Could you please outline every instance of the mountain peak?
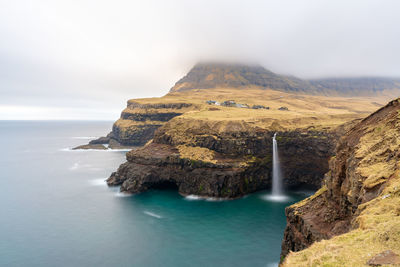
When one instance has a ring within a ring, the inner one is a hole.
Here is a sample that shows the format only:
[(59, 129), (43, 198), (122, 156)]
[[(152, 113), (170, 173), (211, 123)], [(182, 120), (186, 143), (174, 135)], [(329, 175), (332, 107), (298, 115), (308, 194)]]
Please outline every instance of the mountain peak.
[(391, 98), (400, 96), (400, 79), (371, 77), (357, 78), (334, 78), (306, 80), (291, 76), (277, 74), (257, 64), (230, 63), (218, 62), (199, 62), (190, 71), (171, 88), (170, 92), (180, 92), (198, 89), (229, 88), (246, 89), (269, 89), (293, 93), (320, 95), (353, 96), (376, 96), (380, 95)]
[(280, 76), (272, 72), (257, 64), (230, 63), (220, 62), (199, 62), (188, 72), (189, 73), (177, 82), (170, 92), (186, 91), (194, 89), (228, 88), (260, 87), (264, 88), (271, 84), (272, 81), (278, 82)]

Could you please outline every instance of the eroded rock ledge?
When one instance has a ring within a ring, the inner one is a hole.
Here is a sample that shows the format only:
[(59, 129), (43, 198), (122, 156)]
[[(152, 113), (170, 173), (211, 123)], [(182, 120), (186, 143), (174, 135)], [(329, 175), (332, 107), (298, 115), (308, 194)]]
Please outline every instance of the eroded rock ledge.
[(112, 130), (108, 135), (91, 141), (86, 145), (79, 146), (73, 149), (106, 149), (105, 145), (112, 149), (127, 148), (142, 146), (152, 139), (156, 130), (170, 120), (175, 117), (179, 116), (188, 111), (197, 107), (190, 103), (156, 103), (142, 104), (133, 100), (129, 100), (126, 108), (122, 112), (119, 120), (117, 120), (113, 125)]
[[(121, 191), (136, 193), (145, 191), (152, 188), (175, 187), (183, 195), (192, 194), (209, 197), (236, 198), (255, 191), (269, 188), (271, 184), (272, 137), (275, 132), (259, 128), (242, 121), (213, 122), (180, 118), (175, 118), (156, 131), (153, 141), (144, 147), (127, 153), (127, 160), (107, 181), (109, 185), (121, 185)], [(282, 163), (285, 167), (283, 173), (285, 177), (284, 185), (288, 187), (306, 186), (314, 189), (319, 187), (323, 176), (328, 168), (328, 158), (332, 156), (336, 135), (332, 133), (301, 130), (295, 131), (278, 132), (278, 144)]]

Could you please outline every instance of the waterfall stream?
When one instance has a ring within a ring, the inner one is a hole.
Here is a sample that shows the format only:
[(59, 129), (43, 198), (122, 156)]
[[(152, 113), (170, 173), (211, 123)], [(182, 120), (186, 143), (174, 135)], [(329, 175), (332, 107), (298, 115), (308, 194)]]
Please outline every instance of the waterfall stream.
[(278, 152), (278, 148), (276, 138), (276, 132), (273, 137), (273, 156), (272, 181), (272, 195), (275, 196), (281, 196), (282, 194), (282, 181), (280, 165), (279, 157)]

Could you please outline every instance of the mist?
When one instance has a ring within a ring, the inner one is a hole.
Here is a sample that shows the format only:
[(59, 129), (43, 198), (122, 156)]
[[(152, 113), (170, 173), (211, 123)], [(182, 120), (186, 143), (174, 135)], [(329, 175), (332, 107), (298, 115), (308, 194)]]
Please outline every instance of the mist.
[(0, 119), (116, 119), (129, 98), (163, 96), (197, 61), (218, 61), (255, 62), (277, 73), (294, 75), (302, 78), (378, 76), (400, 77), (400, 30), (400, 1), (368, 1), (364, 0), (344, 1), (288, 1), (227, 1), (223, 0), (213, 1), (63, 1), (12, 1), (2, 0), (0, 4)]

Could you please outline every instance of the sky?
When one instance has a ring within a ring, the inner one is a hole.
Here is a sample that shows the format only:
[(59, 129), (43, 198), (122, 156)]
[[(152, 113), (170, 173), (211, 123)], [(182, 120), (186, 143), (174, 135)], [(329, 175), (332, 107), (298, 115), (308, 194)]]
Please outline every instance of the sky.
[(252, 0), (203, 0), (199, 1), (167, 0), (162, 1), (88, 0), (0, 0), (0, 119), (58, 119), (113, 120), (118, 118), (128, 99), (134, 98), (163, 96), (198, 61), (210, 61), (256, 62), (277, 73), (294, 75), (303, 78), (367, 76), (383, 76), (400, 77), (400, 1), (380, 0), (291, 0), (260, 1)]

